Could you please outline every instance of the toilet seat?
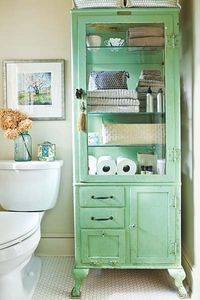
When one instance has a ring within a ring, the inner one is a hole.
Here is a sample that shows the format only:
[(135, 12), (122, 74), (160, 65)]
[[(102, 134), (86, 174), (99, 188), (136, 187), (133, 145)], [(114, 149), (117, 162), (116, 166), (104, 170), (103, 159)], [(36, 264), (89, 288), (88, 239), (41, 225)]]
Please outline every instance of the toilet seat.
[(24, 240), (30, 236), (37, 230), (40, 225), (40, 216), (39, 212), (0, 212), (0, 250), (7, 248)]

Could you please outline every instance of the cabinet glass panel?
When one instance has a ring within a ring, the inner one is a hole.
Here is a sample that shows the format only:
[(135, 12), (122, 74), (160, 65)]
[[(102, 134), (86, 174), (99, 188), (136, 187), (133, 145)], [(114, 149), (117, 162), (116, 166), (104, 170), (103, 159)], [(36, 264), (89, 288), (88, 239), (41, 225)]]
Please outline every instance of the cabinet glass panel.
[(86, 103), (88, 140), (88, 171), (90, 175), (152, 175), (156, 174), (165, 175), (166, 150), (165, 79), (165, 47), (164, 24), (160, 23), (127, 23), (109, 23), (87, 24), (85, 41), (86, 55), (87, 99)]

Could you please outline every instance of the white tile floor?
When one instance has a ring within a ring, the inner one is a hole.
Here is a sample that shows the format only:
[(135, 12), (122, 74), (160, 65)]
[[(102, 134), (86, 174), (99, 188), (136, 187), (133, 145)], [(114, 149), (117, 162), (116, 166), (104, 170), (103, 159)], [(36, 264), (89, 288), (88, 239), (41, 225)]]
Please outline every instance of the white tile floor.
[[(99, 269), (95, 270), (91, 270), (82, 287), (82, 291), (81, 300), (175, 300), (179, 299), (171, 279), (168, 275), (167, 271), (159, 270), (102, 270)], [(72, 272), (74, 260), (72, 257), (42, 257), (42, 262), (43, 264), (41, 276), (35, 293), (32, 300), (65, 300), (70, 299), (70, 292), (73, 286)]]

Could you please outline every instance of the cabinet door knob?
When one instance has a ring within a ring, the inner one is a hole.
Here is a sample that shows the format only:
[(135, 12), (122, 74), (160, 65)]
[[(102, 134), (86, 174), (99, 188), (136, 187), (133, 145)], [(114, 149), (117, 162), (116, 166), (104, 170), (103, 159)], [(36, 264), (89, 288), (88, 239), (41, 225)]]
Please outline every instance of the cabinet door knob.
[(78, 99), (82, 99), (82, 97), (84, 93), (83, 89), (82, 88), (80, 89), (76, 89), (76, 98)]
[(131, 229), (135, 228), (136, 226), (136, 224), (130, 224), (129, 227)]

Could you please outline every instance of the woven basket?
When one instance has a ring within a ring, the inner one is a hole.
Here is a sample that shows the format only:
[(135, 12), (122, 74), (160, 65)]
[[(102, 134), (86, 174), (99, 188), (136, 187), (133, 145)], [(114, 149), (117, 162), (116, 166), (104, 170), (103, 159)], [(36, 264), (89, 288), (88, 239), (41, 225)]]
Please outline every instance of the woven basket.
[(165, 144), (165, 126), (162, 124), (103, 124), (102, 132), (103, 142), (105, 144), (140, 144)]
[(115, 7), (119, 8), (124, 7), (124, 1), (122, 0), (73, 0), (75, 8), (90, 8), (107, 7)]
[(179, 6), (179, 1), (177, 0), (127, 0), (126, 5), (126, 7), (175, 7)]

